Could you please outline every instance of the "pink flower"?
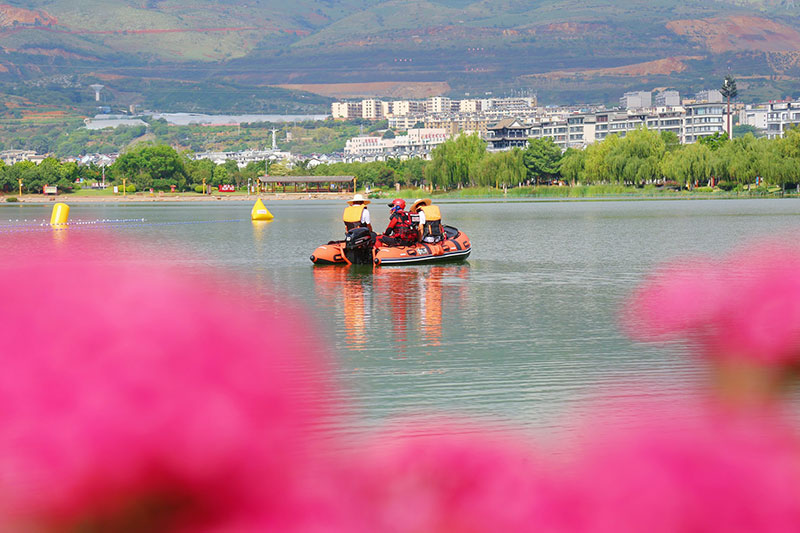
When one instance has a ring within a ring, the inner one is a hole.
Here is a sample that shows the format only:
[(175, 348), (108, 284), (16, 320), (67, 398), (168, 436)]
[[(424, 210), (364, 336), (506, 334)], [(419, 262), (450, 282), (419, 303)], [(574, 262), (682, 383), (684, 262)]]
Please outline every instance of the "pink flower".
[(404, 430), (388, 432), (378, 437), (368, 453), (357, 456), (355, 501), (360, 502), (361, 530), (404, 533), (419, 532), (487, 532), (491, 531), (518, 532), (533, 531), (552, 526), (559, 511), (553, 507), (549, 492), (551, 480), (543, 462), (535, 455), (532, 446), (519, 437), (504, 435), (482, 436), (478, 425), (468, 429), (448, 423), (439, 425), (424, 424), (406, 425)]
[(715, 358), (743, 360), (764, 365), (792, 365), (800, 362), (800, 249), (782, 244), (768, 243), (741, 249), (720, 260), (689, 259), (672, 263), (656, 271), (631, 298), (624, 315), (624, 322), (628, 332), (636, 339), (647, 340), (684, 336), (699, 342), (704, 353)]
[(245, 292), (227, 282), (225, 298), (215, 289), (222, 284), (212, 273), (194, 281), (147, 258), (138, 263), (110, 260), (130, 252), (99, 236), (74, 234), (67, 243), (53, 244), (50, 234), (28, 239), (24, 244), (0, 241), (0, 249), (13, 251), (0, 260), (0, 277), (5, 280), (0, 325), (2, 371), (0, 382), (0, 530), (77, 528), (78, 524), (99, 526), (103, 530), (120, 530), (123, 524), (138, 524), (141, 530), (200, 531), (227, 530), (228, 521), (247, 523), (257, 516), (258, 527), (238, 531), (263, 530), (302, 522), (300, 512), (309, 504), (303, 499), (319, 470), (313, 459), (320, 447), (318, 425), (331, 422), (327, 402), (337, 397), (326, 381), (317, 348), (290, 309), (284, 317), (270, 317), (254, 310)]
[(796, 531), (800, 520), (800, 443), (786, 422), (770, 410), (732, 411), (695, 401), (677, 405), (674, 399), (652, 403), (617, 407), (638, 422), (633, 425), (616, 425), (613, 416), (602, 416), (587, 434), (582, 451), (577, 454), (571, 478), (566, 477), (573, 513), (562, 530), (599, 533), (610, 532), (740, 531), (785, 532)]

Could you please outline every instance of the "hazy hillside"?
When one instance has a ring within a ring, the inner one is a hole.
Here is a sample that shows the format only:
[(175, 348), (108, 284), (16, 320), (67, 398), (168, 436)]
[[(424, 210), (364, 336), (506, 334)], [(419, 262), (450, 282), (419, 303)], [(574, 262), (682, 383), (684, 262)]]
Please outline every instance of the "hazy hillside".
[(397, 96), (445, 92), (456, 94), (533, 89), (547, 102), (614, 101), (624, 89), (659, 86), (690, 90), (717, 86), (729, 68), (739, 79), (743, 100), (800, 94), (800, 1), (784, 0), (721, 0), (698, 3), (673, 0), (437, 0), (346, 0), (342, 1), (210, 0), (29, 0), (0, 6), (0, 90), (20, 94), (35, 84), (42, 94), (70, 90), (76, 105), (90, 105), (91, 95), (85, 85), (97, 81), (106, 84), (105, 101), (116, 106), (141, 105), (200, 111), (254, 105), (264, 110), (300, 110), (327, 107), (328, 99), (264, 87), (270, 84), (334, 95), (390, 94)]

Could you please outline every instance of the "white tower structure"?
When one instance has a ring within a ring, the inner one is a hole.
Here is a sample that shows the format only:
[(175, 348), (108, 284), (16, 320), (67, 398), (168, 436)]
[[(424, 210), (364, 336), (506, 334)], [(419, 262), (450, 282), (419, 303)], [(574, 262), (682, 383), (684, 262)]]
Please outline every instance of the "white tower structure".
[(271, 130), (272, 134), (272, 150), (275, 151), (277, 150), (276, 135), (277, 130), (275, 129), (273, 129)]
[(95, 91), (95, 97), (97, 102), (101, 101), (100, 100), (100, 93), (104, 87), (104, 85), (98, 84), (94, 84), (89, 86)]

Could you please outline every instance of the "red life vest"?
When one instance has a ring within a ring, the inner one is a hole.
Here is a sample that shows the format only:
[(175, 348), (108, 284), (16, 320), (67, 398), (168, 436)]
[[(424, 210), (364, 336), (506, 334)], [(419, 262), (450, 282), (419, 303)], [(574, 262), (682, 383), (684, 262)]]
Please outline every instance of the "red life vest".
[(410, 214), (401, 210), (393, 213), (390, 217), (390, 225), (393, 220), (395, 221), (392, 227), (392, 236), (404, 243), (412, 244), (416, 242), (418, 238), (418, 233), (417, 228), (413, 223)]

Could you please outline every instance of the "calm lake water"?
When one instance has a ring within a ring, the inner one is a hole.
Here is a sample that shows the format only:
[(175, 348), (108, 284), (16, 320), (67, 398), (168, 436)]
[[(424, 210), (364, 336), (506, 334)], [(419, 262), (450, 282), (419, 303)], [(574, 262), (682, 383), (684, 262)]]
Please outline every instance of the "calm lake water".
[[(468, 233), (474, 252), (465, 264), (377, 268), (314, 267), (308, 258), (317, 245), (342, 236), (342, 202), (322, 201), (267, 202), (276, 219), (268, 223), (251, 223), (249, 202), (196, 204), (72, 205), (71, 221), (123, 220), (111, 230), (165, 250), (164, 259), (190, 271), (210, 266), (246, 278), (253, 288), (253, 306), (267, 308), (288, 298), (300, 303), (335, 354), (339, 376), (361, 413), (349, 430), (357, 432), (399, 415), (457, 414), (483, 420), (489, 429), (510, 425), (556, 435), (563, 427), (564, 413), (580, 411), (600, 388), (624, 388), (626, 383), (647, 382), (652, 391), (677, 395), (705, 376), (702, 366), (681, 355), (686, 349), (679, 344), (642, 345), (629, 341), (619, 332), (617, 317), (622, 301), (655, 264), (688, 253), (723, 253), (749, 240), (800, 230), (800, 200), (757, 200), (449, 202), (441, 204), (445, 222)], [(29, 221), (49, 219), (50, 206), (0, 205), (0, 232), (11, 232), (22, 240), (34, 228)], [(386, 227), (388, 208), (381, 202), (370, 205), (375, 229)], [(93, 231), (94, 224), (67, 231)]]

